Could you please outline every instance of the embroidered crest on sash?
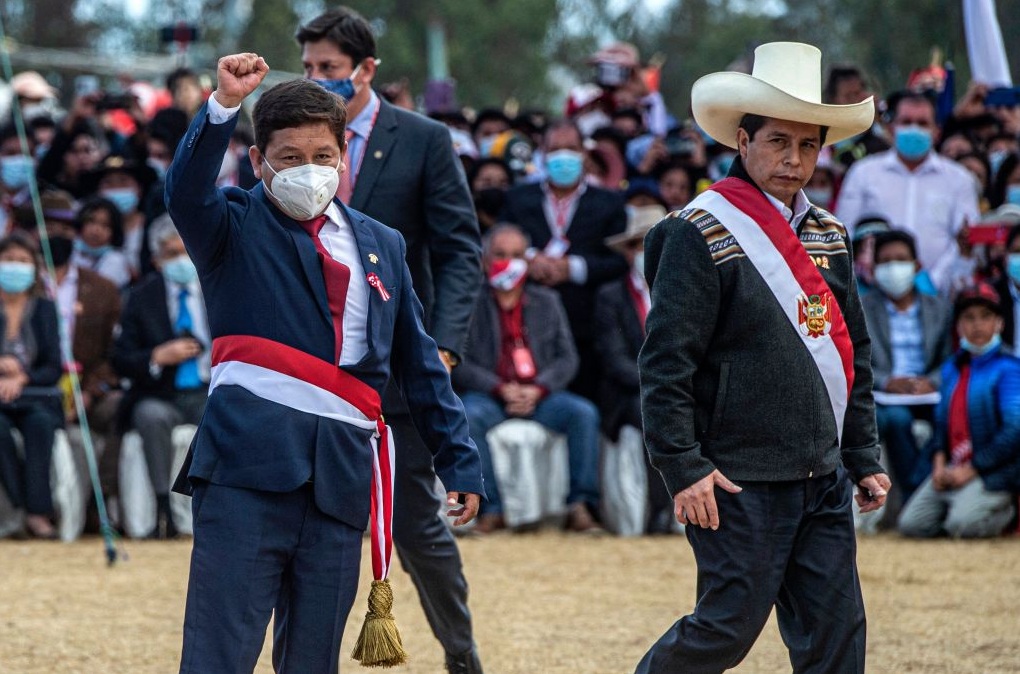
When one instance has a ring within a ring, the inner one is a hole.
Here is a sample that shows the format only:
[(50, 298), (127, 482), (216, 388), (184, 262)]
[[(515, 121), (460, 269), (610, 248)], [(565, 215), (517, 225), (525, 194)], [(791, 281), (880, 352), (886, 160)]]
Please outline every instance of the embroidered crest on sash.
[(831, 329), (830, 311), (832, 298), (827, 294), (823, 299), (820, 295), (802, 296), (798, 299), (798, 318), (800, 331), (806, 336), (816, 338), (827, 335)]

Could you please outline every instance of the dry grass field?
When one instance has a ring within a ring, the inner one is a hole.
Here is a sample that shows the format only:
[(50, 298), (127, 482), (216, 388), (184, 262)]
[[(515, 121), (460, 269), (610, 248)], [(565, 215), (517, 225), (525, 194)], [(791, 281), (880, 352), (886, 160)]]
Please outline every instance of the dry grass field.
[[(630, 539), (578, 537), (547, 531), (530, 535), (505, 534), (460, 540), (471, 589), (477, 640), (489, 674), (612, 674), (630, 672), (649, 644), (694, 602), (694, 560), (683, 537)], [(72, 544), (0, 541), (0, 674), (62, 674), (66, 673), (159, 674), (177, 671), (190, 542), (126, 542), (129, 560), (107, 569), (98, 538)], [(1007, 674), (1020, 671), (1020, 537), (983, 542), (908, 542), (890, 534), (860, 540), (859, 562), (869, 617), (869, 673)], [(432, 637), (407, 576), (398, 570), (393, 575), (397, 594), (395, 612), (412, 661), (394, 673), (434, 674), (442, 671), (441, 649)], [(737, 672), (753, 674), (791, 671), (773, 620)], [(348, 659), (365, 605), (364, 593), (370, 573), (365, 552), (362, 589), (344, 639), (341, 669), (350, 673), (361, 668)], [(270, 673), (268, 642), (257, 672)]]

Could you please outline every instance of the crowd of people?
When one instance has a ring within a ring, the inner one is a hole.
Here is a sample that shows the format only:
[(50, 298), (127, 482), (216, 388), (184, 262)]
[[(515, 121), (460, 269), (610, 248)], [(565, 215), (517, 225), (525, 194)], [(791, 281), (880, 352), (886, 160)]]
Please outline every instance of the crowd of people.
[[(163, 201), (165, 171), (210, 88), (194, 71), (172, 72), (158, 96), (116, 97), (95, 92), (78, 95), (61, 111), (66, 96), (33, 71), (18, 73), (10, 83), (28, 130), (26, 154), (12, 118), (0, 131), (0, 480), (8, 500), (25, 511), (24, 532), (37, 538), (55, 537), (48, 468), (54, 432), (78, 419), (64, 383), (72, 368), (79, 377), (90, 428), (105, 441), (100, 463), (103, 493), (117, 494), (118, 439), (131, 428), (140, 433), (157, 506), (157, 536), (175, 536), (169, 501), (172, 430), (202, 417), (210, 375), (210, 336), (201, 284)], [(623, 426), (642, 425), (637, 361), (651, 300), (644, 274), (643, 238), (652, 226), (728, 173), (736, 154), (666, 107), (653, 69), (644, 66), (635, 47), (617, 43), (593, 55), (595, 80), (570, 89), (563, 115), (531, 110), (512, 115), (497, 107), (432, 112), (445, 126), (468, 179), (483, 240), (485, 285), (451, 379), (466, 408), (472, 437), (480, 450), (488, 493), (475, 531), (484, 535), (506, 527), (486, 434), (507, 418), (526, 418), (566, 437), (569, 459), (568, 528), (582, 532), (601, 531), (599, 469), (604, 438), (614, 442)], [(973, 83), (948, 115), (936, 103), (945, 72), (925, 67), (876, 105), (875, 123), (865, 134), (826, 147), (804, 194), (814, 207), (846, 223), (872, 346), (878, 426), (888, 469), (903, 503), (898, 516), (884, 519), (908, 536), (994, 536), (1015, 525), (1020, 478), (1020, 360), (1011, 354), (1020, 336), (1020, 107), (986, 107), (987, 87)], [(258, 183), (248, 156), (253, 131), (241, 123), (222, 161), (217, 184), (249, 188)], [(866, 75), (854, 66), (832, 67), (825, 90), (827, 103), (852, 105), (871, 95)], [(648, 467), (647, 532), (672, 530), (673, 503), (656, 472)], [(41, 245), (29, 183), (33, 173), (40, 190), (47, 246)], [(699, 432), (708, 432), (719, 419), (698, 419)], [(393, 95), (394, 105), (413, 105), (409, 97)], [(53, 262), (54, 274), (46, 271), (44, 249)]]

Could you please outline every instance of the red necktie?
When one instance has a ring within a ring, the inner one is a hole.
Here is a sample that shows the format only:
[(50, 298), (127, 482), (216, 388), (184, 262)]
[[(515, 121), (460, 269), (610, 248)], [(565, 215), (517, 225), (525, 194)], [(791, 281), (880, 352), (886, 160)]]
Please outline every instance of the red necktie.
[(350, 279), (350, 271), (348, 267), (334, 259), (325, 248), (319, 238), (319, 232), (328, 219), (324, 214), (308, 221), (303, 221), (299, 223), (311, 237), (320, 258), (327, 295), (328, 304), (334, 325), (336, 349), (334, 363), (338, 366), (342, 349), (343, 335), (343, 318), (348, 287)]
[(347, 150), (347, 165), (346, 170), (341, 173), (337, 193), (337, 197), (345, 204), (349, 205), (353, 190), (354, 171), (353, 160), (350, 151), (349, 141), (354, 134), (349, 128), (345, 130), (345, 139), (348, 143)]

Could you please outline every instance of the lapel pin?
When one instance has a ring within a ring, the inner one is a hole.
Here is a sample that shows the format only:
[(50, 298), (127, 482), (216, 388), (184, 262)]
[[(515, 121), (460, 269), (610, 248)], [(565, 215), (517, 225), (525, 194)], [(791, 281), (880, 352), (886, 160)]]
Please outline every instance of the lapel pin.
[(380, 150), (376, 150), (374, 154), (374, 158), (377, 159), (381, 159), (384, 153)]
[(385, 302), (390, 300), (391, 296), (384, 286), (379, 277), (376, 273), (372, 272), (366, 275), (367, 281), (371, 287), (377, 290), (381, 298)]
[(379, 259), (377, 255), (374, 253), (370, 253), (368, 256), (369, 261), (373, 264), (377, 264)]

